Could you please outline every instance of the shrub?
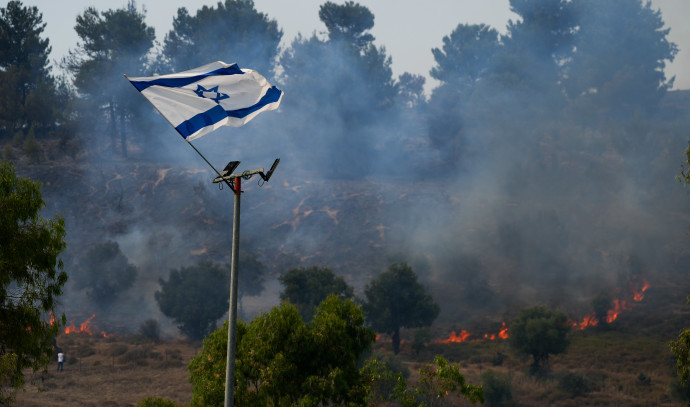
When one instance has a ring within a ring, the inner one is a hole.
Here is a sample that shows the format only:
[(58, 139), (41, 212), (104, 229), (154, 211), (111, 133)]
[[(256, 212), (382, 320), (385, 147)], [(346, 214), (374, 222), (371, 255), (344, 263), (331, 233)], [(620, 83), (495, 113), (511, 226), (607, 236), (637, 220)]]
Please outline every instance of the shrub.
[(512, 375), (509, 373), (497, 373), (490, 369), (484, 371), (481, 375), (482, 386), (484, 393), (485, 404), (490, 407), (505, 406), (512, 400)]
[(139, 334), (144, 337), (157, 342), (160, 340), (160, 326), (157, 320), (153, 319), (148, 319), (141, 324), (139, 328)]
[(428, 328), (420, 328), (415, 330), (413, 338), (412, 348), (417, 356), (426, 346), (431, 340), (431, 335)]
[(557, 388), (565, 393), (570, 397), (576, 397), (581, 396), (594, 390), (594, 385), (591, 379), (589, 379), (583, 372), (568, 371), (567, 372), (561, 373), (558, 378)]
[(215, 263), (208, 261), (200, 261), (196, 266), (179, 268), (181, 270), (171, 270), (168, 281), (159, 279), (161, 290), (155, 292), (155, 299), (162, 313), (174, 320), (182, 333), (192, 339), (196, 340), (201, 339), (216, 328), (216, 322), (228, 310), (229, 282), (224, 271)]
[(127, 257), (122, 253), (117, 242), (110, 241), (93, 245), (80, 259), (77, 266), (72, 271), (73, 280), (77, 289), (86, 289), (87, 296), (97, 304), (103, 307), (110, 305), (124, 291), (132, 286), (138, 272), (136, 267), (130, 263)]
[(642, 371), (638, 376), (638, 381), (636, 382), (640, 385), (648, 386), (651, 385), (651, 377), (647, 376)]
[(115, 344), (110, 347), (109, 352), (108, 351), (109, 356), (119, 356), (124, 354), (128, 351), (129, 347), (125, 344)]

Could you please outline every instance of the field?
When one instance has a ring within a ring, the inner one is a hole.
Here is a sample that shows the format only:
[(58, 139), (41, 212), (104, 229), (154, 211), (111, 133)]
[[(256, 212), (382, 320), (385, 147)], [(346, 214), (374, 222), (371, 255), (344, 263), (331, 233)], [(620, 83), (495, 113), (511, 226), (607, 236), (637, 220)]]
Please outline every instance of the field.
[[(410, 371), (410, 381), (416, 380), (418, 368), (438, 354), (458, 363), (469, 382), (475, 384), (481, 383), (480, 375), (490, 369), (508, 380), (514, 406), (606, 406), (610, 405), (633, 406), (686, 406), (674, 385), (673, 361), (664, 336), (654, 334), (654, 328), (635, 331), (636, 322), (644, 322), (643, 317), (632, 312), (618, 326), (573, 332), (571, 346), (566, 354), (553, 356), (544, 374), (536, 378), (526, 374), (530, 360), (511, 352), (506, 340), (484, 341), (445, 344), (432, 343), (415, 356), (408, 341), (404, 342), (398, 360), (399, 366)], [(135, 335), (123, 335), (106, 338), (77, 333), (58, 337), (58, 343), (65, 349), (66, 361), (63, 372), (56, 373), (56, 362), (52, 362), (46, 375), (31, 375), (32, 383), (17, 395), (17, 405), (31, 407), (68, 406), (133, 406), (144, 397), (155, 396), (167, 398), (183, 405), (191, 400), (191, 386), (188, 382), (186, 365), (202, 345), (198, 342), (170, 340), (153, 343)], [(374, 346), (374, 354), (391, 356), (389, 342), (379, 341)]]

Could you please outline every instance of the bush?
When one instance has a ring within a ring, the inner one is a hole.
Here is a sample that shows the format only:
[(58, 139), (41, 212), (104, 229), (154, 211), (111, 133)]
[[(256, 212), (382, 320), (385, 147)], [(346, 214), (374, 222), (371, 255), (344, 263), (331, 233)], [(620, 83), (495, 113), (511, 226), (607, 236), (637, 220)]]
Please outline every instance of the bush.
[(402, 362), (400, 358), (393, 354), (389, 353), (376, 353), (372, 358), (386, 364), (384, 365), (394, 374), (400, 374), (405, 379), (409, 378), (410, 374), (408, 367)]
[(431, 335), (428, 328), (419, 328), (415, 330), (413, 338), (412, 348), (417, 356), (426, 346), (431, 340)]
[(116, 345), (111, 346), (108, 352), (109, 356), (119, 356), (124, 354), (128, 351), (129, 347), (125, 344), (114, 344)]
[(512, 375), (509, 373), (497, 373), (490, 369), (489, 369), (481, 374), (482, 386), (484, 393), (485, 404), (490, 407), (505, 406), (512, 400)]
[(160, 340), (160, 326), (157, 320), (153, 319), (148, 319), (141, 324), (139, 328), (139, 334), (144, 337), (157, 342)]
[(591, 379), (581, 372), (568, 371), (560, 374), (558, 378), (557, 388), (565, 393), (570, 397), (576, 397), (581, 396), (594, 390), (594, 385)]
[(73, 271), (74, 282), (77, 289), (86, 289), (87, 296), (99, 306), (108, 306), (125, 290), (131, 287), (137, 275), (137, 268), (129, 262), (127, 258), (121, 251), (117, 242), (107, 241), (93, 246), (81, 257), (77, 266)]
[(229, 282), (224, 271), (215, 263), (208, 261), (201, 261), (196, 266), (171, 270), (168, 280), (159, 279), (161, 290), (155, 292), (155, 299), (162, 313), (174, 320), (182, 333), (192, 339), (196, 340), (201, 339), (209, 333), (215, 330), (217, 320), (228, 310)]

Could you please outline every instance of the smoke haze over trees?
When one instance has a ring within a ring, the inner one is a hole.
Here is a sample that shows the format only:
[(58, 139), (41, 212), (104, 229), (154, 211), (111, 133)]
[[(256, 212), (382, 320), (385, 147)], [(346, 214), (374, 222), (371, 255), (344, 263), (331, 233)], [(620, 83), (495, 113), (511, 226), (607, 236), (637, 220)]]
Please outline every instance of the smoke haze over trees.
[[(195, 265), (202, 256), (220, 264), (229, 261), (230, 196), (207, 183), (213, 176), (175, 132), (120, 75), (140, 76), (189, 68), (220, 59), (259, 71), (286, 93), (279, 111), (263, 115), (241, 129), (221, 129), (196, 144), (217, 168), (234, 158), (251, 168), (265, 166), (280, 156), (282, 165), (262, 191), (247, 183), (242, 223), (243, 248), (266, 267), (266, 290), (246, 293), (248, 303), (279, 301), (274, 277), (290, 269), (315, 265), (332, 269), (359, 293), (377, 272), (387, 267), (390, 253), (424, 258), (429, 265), (418, 275), (441, 308), (440, 321), (463, 321), (523, 305), (572, 303), (571, 309), (586, 309), (597, 294), (628, 286), (631, 276), (680, 269), (688, 253), (681, 241), (687, 226), (682, 218), (690, 203), (673, 178), (688, 140), (688, 93), (668, 90), (674, 78), (666, 78), (663, 69), (677, 55), (661, 14), (642, 1), (534, 0), (511, 0), (511, 9), (519, 16), (502, 34), (487, 25), (459, 23), (432, 51), (436, 63), (428, 69), (440, 85), (424, 95), (424, 77), (407, 73), (394, 78), (391, 57), (371, 33), (377, 17), (358, 2), (325, 2), (317, 11), (324, 30), (299, 37), (280, 50), (281, 24), (249, 0), (229, 0), (197, 10), (179, 9), (169, 33), (155, 33), (143, 20), (145, 3), (130, 2), (119, 10), (87, 9), (74, 20), (81, 43), (66, 60), (67, 78), (51, 77), (39, 11), (11, 1), (1, 12), (0, 41), (18, 34), (38, 41), (36, 48), (1, 47), (2, 77), (16, 69), (29, 90), (52, 83), (40, 101), (49, 101), (61, 80), (70, 82), (67, 102), (52, 102), (54, 119), (34, 121), (31, 101), (5, 100), (0, 107), (2, 155), (45, 184), (48, 209), (65, 211), (69, 259), (81, 259), (90, 243), (113, 240), (139, 272), (126, 300), (117, 302), (119, 312), (145, 311), (163, 321), (152, 297), (160, 279), (170, 270)], [(10, 13), (32, 29), (6, 35)], [(32, 143), (24, 142), (32, 129), (44, 154), (29, 160)], [(70, 310), (81, 309), (79, 293), (69, 292), (64, 306)], [(29, 65), (10, 62), (36, 59)]]

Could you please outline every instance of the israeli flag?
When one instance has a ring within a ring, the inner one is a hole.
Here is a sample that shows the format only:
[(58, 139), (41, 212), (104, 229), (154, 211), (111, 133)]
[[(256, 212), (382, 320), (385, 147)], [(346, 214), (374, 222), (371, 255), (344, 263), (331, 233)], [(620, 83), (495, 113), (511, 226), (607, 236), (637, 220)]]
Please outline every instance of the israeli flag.
[(222, 126), (241, 127), (261, 112), (277, 109), (282, 98), (282, 92), (270, 84), (261, 74), (249, 69), (240, 69), (237, 64), (228, 64), (218, 61), (200, 67), (178, 73), (148, 77), (126, 77), (188, 142), (209, 133)]

